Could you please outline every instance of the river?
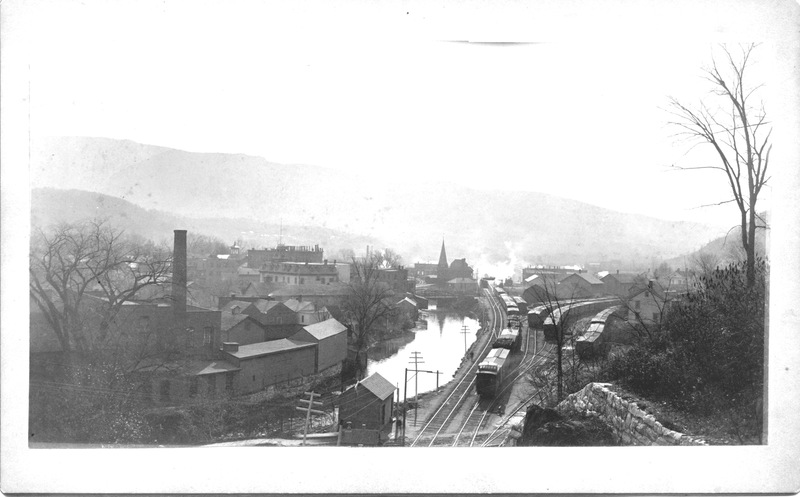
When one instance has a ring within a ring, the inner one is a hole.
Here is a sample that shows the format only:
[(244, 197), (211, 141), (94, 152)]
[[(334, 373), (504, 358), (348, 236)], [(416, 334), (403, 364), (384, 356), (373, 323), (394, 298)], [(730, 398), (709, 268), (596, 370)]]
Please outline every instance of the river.
[(437, 385), (437, 374), (420, 372), (418, 377), (414, 379), (414, 352), (418, 352), (417, 357), (420, 370), (439, 371), (438, 382), (440, 386), (450, 381), (461, 362), (465, 352), (476, 339), (479, 323), (476, 319), (442, 311), (423, 311), (419, 316), (425, 322), (401, 338), (393, 339), (381, 344), (368, 354), (377, 358), (368, 360), (367, 367), (367, 374), (378, 373), (400, 389), (400, 396), (402, 400), (405, 368), (409, 368), (407, 398), (413, 397), (416, 388), (419, 394), (434, 390)]

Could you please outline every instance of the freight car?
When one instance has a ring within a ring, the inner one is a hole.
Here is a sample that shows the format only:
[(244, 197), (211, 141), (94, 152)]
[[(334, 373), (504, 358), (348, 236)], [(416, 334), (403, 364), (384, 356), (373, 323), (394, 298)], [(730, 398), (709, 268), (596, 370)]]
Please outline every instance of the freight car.
[(510, 329), (508, 328), (503, 330), (495, 340), (492, 345), (493, 348), (503, 348), (512, 351), (519, 350), (521, 342), (521, 335), (519, 329)]
[[(545, 340), (550, 341), (557, 341), (557, 330), (564, 320), (571, 318), (575, 320), (587, 315), (599, 312), (608, 307), (614, 303), (614, 299), (600, 299), (602, 300), (583, 301), (566, 304), (554, 309), (548, 317), (544, 319), (543, 326)], [(566, 334), (570, 334), (571, 331), (568, 326), (562, 331)]]
[(607, 345), (604, 339), (603, 333), (608, 320), (616, 313), (622, 310), (624, 306), (613, 306), (601, 311), (593, 317), (585, 333), (576, 339), (576, 353), (583, 359), (605, 354)]

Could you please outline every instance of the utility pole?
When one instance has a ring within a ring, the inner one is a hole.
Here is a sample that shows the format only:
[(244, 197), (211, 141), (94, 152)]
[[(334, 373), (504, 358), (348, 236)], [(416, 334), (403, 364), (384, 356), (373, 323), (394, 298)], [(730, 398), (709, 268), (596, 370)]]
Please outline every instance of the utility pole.
[(301, 399), (298, 401), (302, 404), (303, 403), (307, 403), (307, 406), (296, 407), (296, 410), (302, 411), (306, 411), (306, 419), (304, 429), (304, 433), (303, 440), (301, 445), (305, 445), (307, 434), (308, 429), (310, 422), (310, 417), (312, 412), (316, 414), (325, 415), (326, 413), (322, 411), (318, 410), (312, 409), (312, 406), (322, 406), (322, 402), (314, 401), (314, 397), (320, 395), (313, 392), (305, 392), (305, 395), (309, 396), (309, 399)]
[(414, 424), (416, 426), (417, 419), (418, 403), (418, 364), (424, 364), (424, 361), (422, 361), (421, 353), (413, 350), (411, 360), (413, 361), (415, 374), (415, 402), (417, 403), (417, 407), (415, 407), (415, 411)]
[(404, 390), (403, 413), (403, 425), (402, 430), (403, 444), (401, 445), (405, 446), (406, 421), (407, 403), (407, 375), (409, 369), (405, 368), (404, 379)]
[(467, 325), (466, 324), (462, 326), (462, 330), (461, 332), (464, 336), (465, 354), (466, 356), (467, 348), (467, 334), (469, 333)]

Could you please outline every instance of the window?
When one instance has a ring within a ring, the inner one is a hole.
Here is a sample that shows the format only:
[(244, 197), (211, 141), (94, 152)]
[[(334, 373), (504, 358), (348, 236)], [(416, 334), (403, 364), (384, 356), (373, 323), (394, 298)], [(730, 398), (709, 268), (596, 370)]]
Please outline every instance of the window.
[(637, 301), (639, 300), (635, 301), (635, 308), (636, 310), (640, 310), (641, 306), (641, 301)]
[(212, 334), (213, 328), (211, 327), (205, 327), (204, 330), (204, 345), (210, 345), (212, 341)]
[(306, 279), (301, 277), (300, 280), (300, 284), (304, 284), (304, 279)]
[(304, 323), (304, 317), (306, 316), (301, 315), (301, 323)]

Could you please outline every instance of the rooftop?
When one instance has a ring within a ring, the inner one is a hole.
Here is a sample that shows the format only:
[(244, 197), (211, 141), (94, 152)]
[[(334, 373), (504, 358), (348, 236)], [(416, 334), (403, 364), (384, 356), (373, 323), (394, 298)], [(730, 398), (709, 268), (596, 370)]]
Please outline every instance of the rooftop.
[(279, 339), (270, 341), (240, 346), (237, 352), (224, 352), (240, 359), (246, 359), (303, 348), (314, 347), (316, 344), (289, 339)]
[(345, 326), (334, 318), (331, 318), (324, 321), (303, 327), (303, 329), (319, 340), (321, 340), (338, 334), (346, 331), (347, 329)]
[(384, 400), (394, 394), (396, 387), (378, 373), (374, 373), (357, 384), (356, 388), (360, 385), (366, 388), (377, 397), (381, 400)]

